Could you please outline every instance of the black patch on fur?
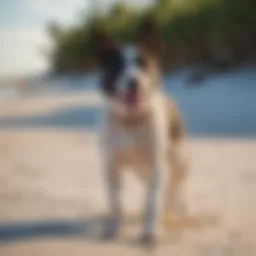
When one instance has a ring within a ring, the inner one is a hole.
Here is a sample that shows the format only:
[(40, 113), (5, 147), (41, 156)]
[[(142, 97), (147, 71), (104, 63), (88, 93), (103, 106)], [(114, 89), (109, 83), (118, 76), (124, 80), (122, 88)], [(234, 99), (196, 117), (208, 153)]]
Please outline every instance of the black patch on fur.
[(115, 94), (117, 87), (117, 82), (120, 76), (123, 71), (125, 63), (124, 64), (124, 59), (120, 50), (114, 49), (112, 50), (106, 51), (99, 54), (98, 58), (103, 69), (103, 74), (101, 83), (103, 91), (109, 95), (111, 95)]

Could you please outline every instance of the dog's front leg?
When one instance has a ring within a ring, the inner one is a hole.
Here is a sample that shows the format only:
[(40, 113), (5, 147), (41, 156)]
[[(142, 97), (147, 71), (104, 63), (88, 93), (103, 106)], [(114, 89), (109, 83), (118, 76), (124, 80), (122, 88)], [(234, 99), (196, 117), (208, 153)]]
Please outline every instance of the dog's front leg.
[(147, 192), (146, 197), (145, 211), (143, 221), (143, 229), (141, 239), (141, 243), (146, 244), (151, 244), (155, 242), (155, 240), (163, 231), (161, 223), (162, 211), (163, 209), (166, 186), (168, 179), (168, 171), (166, 157), (166, 149), (165, 134), (161, 131), (156, 130), (154, 134), (154, 139), (152, 152), (153, 154), (149, 176)]
[(108, 158), (105, 164), (105, 182), (107, 194), (107, 199), (109, 204), (110, 210), (110, 219), (103, 231), (102, 238), (105, 239), (110, 239), (115, 237), (118, 233), (120, 225), (121, 219), (120, 195), (120, 175), (119, 171), (117, 167), (111, 158)]

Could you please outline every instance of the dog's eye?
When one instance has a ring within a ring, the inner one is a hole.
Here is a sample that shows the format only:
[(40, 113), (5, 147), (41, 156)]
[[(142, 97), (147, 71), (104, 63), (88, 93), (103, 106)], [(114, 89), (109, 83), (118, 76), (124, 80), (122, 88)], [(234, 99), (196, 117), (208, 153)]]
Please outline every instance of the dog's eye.
[(141, 57), (138, 57), (136, 61), (138, 66), (141, 68), (144, 68), (142, 69), (146, 68), (147, 64), (146, 59), (140, 56)]

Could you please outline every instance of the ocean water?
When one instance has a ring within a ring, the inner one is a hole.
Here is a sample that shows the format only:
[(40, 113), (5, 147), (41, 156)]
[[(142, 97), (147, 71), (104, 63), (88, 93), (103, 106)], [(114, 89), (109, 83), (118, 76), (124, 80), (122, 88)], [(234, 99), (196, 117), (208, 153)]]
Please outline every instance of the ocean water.
[(7, 100), (15, 97), (18, 96), (18, 92), (15, 89), (6, 87), (1, 88), (0, 86), (0, 105), (2, 101), (6, 101)]
[[(174, 99), (179, 107), (180, 111), (188, 132), (195, 136), (217, 136), (256, 137), (256, 69), (243, 68), (245, 69), (235, 69), (227, 73), (209, 76), (199, 84), (189, 85), (187, 78), (190, 70), (182, 70), (163, 76), (162, 89), (166, 94)], [(73, 108), (61, 110), (53, 115), (46, 116), (24, 117), (10, 118), (0, 119), (0, 127), (8, 128), (25, 128), (51, 126), (57, 126), (66, 129), (97, 129), (99, 121), (104, 110), (99, 106), (78, 106)], [(98, 74), (91, 74), (78, 77), (63, 76), (56, 78), (35, 80), (30, 83), (30, 96), (34, 94), (41, 96), (68, 93), (82, 93), (99, 90)], [(7, 100), (18, 95), (12, 89), (3, 91), (0, 90), (0, 106), (2, 100)]]

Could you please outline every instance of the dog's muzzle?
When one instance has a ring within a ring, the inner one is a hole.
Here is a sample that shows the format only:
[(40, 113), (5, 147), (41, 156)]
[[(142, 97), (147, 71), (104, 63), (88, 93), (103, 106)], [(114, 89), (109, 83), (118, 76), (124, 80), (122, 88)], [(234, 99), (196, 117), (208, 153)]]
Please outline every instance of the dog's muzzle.
[(132, 108), (136, 108), (139, 102), (139, 84), (137, 80), (138, 79), (132, 78), (128, 83), (127, 89), (124, 93), (123, 96), (123, 100), (127, 107)]

